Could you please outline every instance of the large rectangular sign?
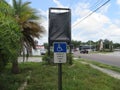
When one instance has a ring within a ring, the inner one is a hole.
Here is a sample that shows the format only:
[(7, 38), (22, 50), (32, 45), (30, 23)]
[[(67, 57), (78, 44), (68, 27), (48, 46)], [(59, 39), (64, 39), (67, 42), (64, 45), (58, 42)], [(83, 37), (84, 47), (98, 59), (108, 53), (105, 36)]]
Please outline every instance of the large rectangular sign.
[(71, 10), (68, 8), (50, 8), (49, 11), (49, 36), (48, 34), (49, 38), (48, 37), (50, 46), (52, 46), (54, 42), (67, 42), (65, 43), (70, 44), (71, 40)]
[(66, 63), (66, 58), (67, 46), (66, 42), (54, 42), (54, 63)]

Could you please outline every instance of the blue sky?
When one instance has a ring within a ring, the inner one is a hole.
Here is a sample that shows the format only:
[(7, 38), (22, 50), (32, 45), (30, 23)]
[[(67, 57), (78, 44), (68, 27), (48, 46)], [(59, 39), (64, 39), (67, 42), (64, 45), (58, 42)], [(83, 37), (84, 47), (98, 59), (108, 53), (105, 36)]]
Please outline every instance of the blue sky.
[[(26, 1), (30, 1), (31, 3), (31, 7), (38, 9), (40, 12), (44, 17), (42, 21), (42, 25), (46, 28), (46, 31), (48, 31), (48, 9), (51, 7), (66, 7), (71, 9), (72, 13), (72, 39), (74, 40), (86, 41), (90, 40), (97, 41), (100, 39), (108, 39), (113, 41), (114, 42), (119, 42), (120, 44), (120, 0), (111, 0), (104, 6), (96, 12), (94, 13), (90, 16), (82, 21), (81, 20), (101, 5), (108, 0), (23, 0), (23, 2)], [(40, 39), (40, 42), (47, 42), (48, 37), (48, 33), (46, 33), (46, 35), (42, 36), (44, 37)], [(12, 0), (5, 0), (8, 1), (10, 4)]]

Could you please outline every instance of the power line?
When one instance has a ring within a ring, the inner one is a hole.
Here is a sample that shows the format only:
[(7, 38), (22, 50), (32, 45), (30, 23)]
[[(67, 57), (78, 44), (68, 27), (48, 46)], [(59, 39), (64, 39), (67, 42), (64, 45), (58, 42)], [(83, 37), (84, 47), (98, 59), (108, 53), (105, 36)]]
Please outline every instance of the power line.
[(102, 4), (103, 4), (103, 1), (105, 0), (96, 0), (96, 2), (94, 3), (92, 2), (94, 1), (88, 3), (93, 3), (90, 7), (89, 6), (90, 10), (88, 13), (85, 14), (87, 15), (92, 12), (92, 10), (96, 9), (98, 7)]
[(75, 26), (90, 16), (95, 12), (108, 3), (110, 0), (107, 1), (100, 6), (92, 12), (90, 13), (79, 21), (79, 22), (74, 25), (73, 28)]
[(90, 7), (92, 10), (92, 7), (96, 7), (102, 3), (104, 1), (102, 0), (98, 0)]

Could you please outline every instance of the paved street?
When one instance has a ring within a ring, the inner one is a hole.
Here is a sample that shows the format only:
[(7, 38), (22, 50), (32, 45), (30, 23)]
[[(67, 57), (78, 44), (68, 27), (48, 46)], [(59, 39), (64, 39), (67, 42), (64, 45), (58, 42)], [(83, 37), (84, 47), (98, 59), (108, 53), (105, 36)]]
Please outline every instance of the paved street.
[(116, 52), (107, 54), (98, 54), (100, 53), (96, 54), (80, 54), (79, 52), (75, 52), (74, 55), (75, 57), (79, 57), (90, 60), (96, 61), (107, 64), (116, 66), (120, 67), (120, 53), (119, 55), (120, 52)]
[[(74, 52), (74, 56), (76, 57), (80, 57), (86, 59), (96, 61), (107, 64), (116, 66), (120, 67), (120, 52), (116, 52), (107, 54), (99, 54), (101, 53), (95, 54), (81, 54), (77, 51), (78, 52)], [(42, 58), (40, 57), (29, 57), (27, 61), (26, 59), (25, 62), (41, 62), (42, 60)], [(23, 58), (21, 57), (19, 57), (18, 60), (18, 62), (23, 62)]]

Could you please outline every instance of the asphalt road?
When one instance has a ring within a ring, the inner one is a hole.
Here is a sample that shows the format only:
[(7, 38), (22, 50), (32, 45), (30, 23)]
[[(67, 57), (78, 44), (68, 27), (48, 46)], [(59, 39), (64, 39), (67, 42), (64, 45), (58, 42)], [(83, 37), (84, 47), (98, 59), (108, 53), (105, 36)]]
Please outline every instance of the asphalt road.
[(75, 57), (79, 57), (80, 56), (82, 58), (90, 60), (99, 62), (111, 65), (120, 67), (120, 52), (116, 53), (104, 54), (80, 54), (79, 52), (75, 52), (74, 55)]

